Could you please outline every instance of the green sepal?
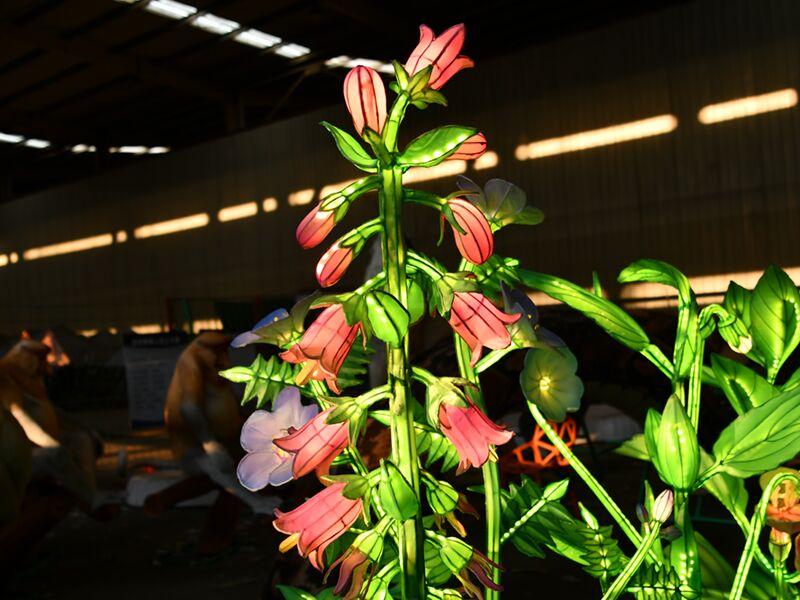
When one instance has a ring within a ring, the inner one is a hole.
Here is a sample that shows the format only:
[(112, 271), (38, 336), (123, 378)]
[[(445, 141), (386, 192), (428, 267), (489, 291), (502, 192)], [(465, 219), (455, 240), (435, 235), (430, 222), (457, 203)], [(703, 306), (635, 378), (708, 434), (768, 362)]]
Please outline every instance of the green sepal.
[[(394, 59), (391, 64), (392, 64), (394, 71), (397, 85), (400, 91), (401, 91), (405, 91), (408, 87), (409, 83), (409, 76), (403, 65)], [(394, 90), (398, 93), (400, 92), (396, 90)]]
[(458, 491), (449, 483), (430, 477), (425, 479), (426, 497), (432, 511), (439, 515), (445, 515), (454, 511), (458, 506), (460, 495)]
[(437, 128), (423, 134), (411, 141), (405, 149), (397, 158), (397, 164), (404, 167), (431, 167), (440, 163), (456, 152), (462, 143), (478, 132), (476, 128), (451, 125)]
[(438, 544), (429, 539), (425, 539), (424, 544), (424, 563), (426, 582), (429, 585), (441, 585), (447, 582), (452, 576), (450, 570), (445, 564), (442, 559), (440, 547)]
[(700, 462), (700, 451), (696, 433), (678, 396), (674, 394), (668, 399), (662, 415), (651, 409), (647, 415), (645, 427), (645, 440), (648, 452), (659, 475), (666, 484), (678, 490), (690, 490), (697, 478)]
[(764, 358), (768, 382), (774, 382), (781, 367), (800, 342), (800, 294), (794, 283), (785, 272), (771, 264), (761, 277), (753, 290), (750, 311), (753, 342), (758, 354)]
[[(321, 201), (319, 207), (321, 211), (337, 211), (342, 207), (351, 203), (362, 195), (370, 191), (378, 189), (380, 185), (380, 179), (378, 175), (371, 175), (360, 179), (347, 185), (343, 188), (324, 197)], [(337, 218), (337, 221), (341, 218)]]
[(468, 398), (461, 388), (468, 386), (475, 387), (471, 382), (463, 378), (447, 377), (436, 377), (427, 383), (425, 409), (428, 422), (434, 428), (439, 428), (439, 411), (440, 407), (443, 402), (457, 406), (464, 407), (468, 406)]
[(372, 331), (377, 338), (396, 348), (400, 348), (407, 333), (410, 322), (410, 314), (395, 297), (387, 292), (379, 290), (374, 290), (365, 295), (367, 319)]
[(369, 156), (358, 141), (348, 133), (341, 129), (323, 120), (320, 124), (332, 135), (337, 146), (341, 154), (356, 167), (366, 172), (375, 173), (377, 170), (377, 160)]
[(356, 398), (339, 396), (341, 397), (326, 397), (325, 400), (336, 405), (336, 406), (328, 416), (326, 420), (326, 424), (335, 424), (347, 421), (348, 423), (349, 438), (351, 446), (355, 447), (358, 439), (366, 424), (366, 411), (358, 402)]
[(800, 387), (774, 397), (738, 417), (723, 430), (713, 447), (713, 453), (716, 461), (713, 470), (721, 470), (737, 477), (747, 477), (768, 471), (791, 459), (800, 452)]
[(407, 297), (410, 326), (416, 323), (425, 315), (426, 309), (426, 303), (425, 294), (423, 288), (412, 276), (407, 279), (407, 285), (408, 293)]
[(370, 481), (365, 477), (356, 475), (351, 481), (346, 484), (341, 493), (346, 498), (353, 500), (366, 497), (370, 490)]
[(317, 298), (312, 308), (319, 308), (334, 304), (341, 304), (347, 325), (352, 326), (360, 323), (364, 326), (368, 325), (366, 314), (366, 306), (365, 295), (355, 292), (347, 292), (339, 294), (328, 294)]
[(472, 559), (474, 552), (472, 546), (457, 538), (448, 537), (441, 541), (441, 557), (443, 562), (453, 575), (460, 574), (468, 565)]
[(428, 85), (431, 75), (432, 75), (433, 65), (427, 65), (426, 67), (416, 72), (409, 80), (406, 89), (413, 100), (414, 95), (421, 93)]
[(419, 513), (419, 501), (409, 483), (397, 467), (391, 461), (382, 459), (380, 469), (379, 497), (383, 508), (387, 515), (399, 522), (403, 522), (412, 518)]
[(424, 110), (431, 104), (438, 104), (446, 107), (448, 104), (446, 97), (440, 92), (431, 88), (428, 88), (423, 91), (415, 94), (412, 103), (417, 109)]
[[(390, 165), (392, 162), (392, 157), (389, 151), (384, 144), (381, 136), (369, 127), (365, 127), (362, 131), (362, 138), (366, 140), (378, 158), (379, 162), (384, 165)], [(383, 128), (386, 130), (389, 128)]]
[(754, 407), (759, 406), (774, 396), (778, 395), (779, 391), (753, 370), (732, 360), (716, 354), (711, 355), (711, 366), (718, 384), (736, 412), (740, 415)]
[(604, 330), (614, 339), (627, 347), (640, 352), (649, 347), (650, 341), (643, 329), (621, 308), (608, 300), (599, 297), (568, 281), (553, 276), (518, 268), (517, 272), (522, 283), (527, 287), (541, 291), (551, 297), (564, 303), (588, 317)]
[(443, 273), (440, 278), (434, 281), (433, 292), (431, 299), (432, 309), (438, 310), (439, 314), (443, 316), (447, 316), (451, 309), (455, 292), (474, 292), (480, 289), (474, 278), (469, 273), (463, 272), (458, 272), (454, 273)]

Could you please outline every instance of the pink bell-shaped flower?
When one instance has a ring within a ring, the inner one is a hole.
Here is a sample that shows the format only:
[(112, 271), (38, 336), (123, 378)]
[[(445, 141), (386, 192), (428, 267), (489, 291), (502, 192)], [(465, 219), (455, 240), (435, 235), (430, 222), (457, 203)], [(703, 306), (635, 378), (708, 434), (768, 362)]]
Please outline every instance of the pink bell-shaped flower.
[(466, 259), (475, 264), (482, 264), (493, 254), (494, 242), (490, 224), (479, 208), (474, 204), (462, 198), (453, 198), (447, 203), (454, 216), (455, 220), (466, 233), (462, 233), (453, 227), (455, 241), (461, 255)]
[(459, 55), (465, 41), (465, 28), (462, 23), (449, 28), (437, 38), (429, 27), (425, 25), (420, 25), (420, 41), (411, 54), (405, 65), (406, 70), (411, 76), (429, 65), (433, 65), (432, 73), (428, 84), (430, 88), (438, 90), (454, 75), (460, 70), (474, 66), (474, 62), (469, 58)]
[(335, 215), (333, 211), (321, 211), (319, 205), (307, 214), (298, 226), (296, 232), (296, 238), (301, 247), (305, 249), (313, 248), (322, 242), (335, 226)]
[(494, 423), (473, 403), (469, 400), (469, 405), (465, 407), (460, 407), (443, 402), (439, 409), (440, 430), (453, 444), (458, 452), (460, 459), (457, 474), (465, 472), (470, 466), (481, 467), (491, 456), (492, 460), (496, 460), (496, 454), (491, 445), (502, 445), (509, 441), (513, 436), (512, 432)]
[(387, 109), (385, 88), (380, 76), (374, 69), (364, 66), (358, 66), (349, 71), (344, 81), (344, 96), (347, 107), (351, 115), (356, 131), (361, 135), (365, 127), (368, 127), (377, 133), (381, 133), (387, 118)]
[(323, 255), (318, 262), (316, 269), (316, 274), (317, 280), (321, 287), (329, 287), (335, 285), (342, 277), (351, 263), (354, 257), (353, 249), (350, 247), (341, 247), (338, 243), (334, 243)]
[(468, 344), (472, 352), (470, 365), (474, 366), (480, 358), (483, 346), (493, 349), (500, 349), (507, 348), (511, 343), (511, 336), (506, 326), (514, 323), (522, 316), (518, 314), (510, 315), (501, 311), (487, 298), (479, 292), (455, 292), (450, 314), (449, 322), (451, 326)]
[(487, 146), (487, 142), (485, 136), (481, 133), (477, 133), (464, 141), (455, 152), (446, 159), (449, 160), (473, 160), (478, 158), (485, 153)]
[(320, 571), (324, 568), (324, 553), (326, 548), (349, 529), (357, 519), (362, 510), (362, 502), (360, 498), (352, 500), (341, 495), (346, 482), (337, 482), (313, 496), (294, 510), (284, 513), (276, 509), (273, 526), (279, 531), (290, 536), (280, 544), (280, 551), (285, 552), (296, 544), (301, 556), (308, 557), (312, 565)]
[(286, 436), (273, 440), (274, 445), (280, 449), (293, 455), (292, 471), (294, 478), (298, 478), (314, 470), (321, 475), (326, 475), (332, 462), (347, 446), (349, 442), (348, 421), (344, 421), (336, 424), (327, 424), (326, 420), (334, 408), (329, 408), (316, 416), (299, 429), (291, 432)]
[(325, 308), (308, 328), (297, 343), (279, 355), (285, 361), (296, 364), (303, 364), (303, 368), (296, 378), (297, 385), (302, 385), (310, 379), (327, 382), (329, 388), (336, 393), (341, 393), (336, 381), (340, 369), (358, 334), (360, 323), (351, 326), (347, 324), (342, 306), (338, 303)]

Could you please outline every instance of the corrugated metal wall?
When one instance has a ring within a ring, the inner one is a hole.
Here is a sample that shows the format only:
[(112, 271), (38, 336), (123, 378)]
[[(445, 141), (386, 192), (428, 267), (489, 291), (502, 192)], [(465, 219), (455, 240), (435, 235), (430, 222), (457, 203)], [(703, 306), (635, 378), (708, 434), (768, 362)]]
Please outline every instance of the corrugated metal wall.
[[(517, 255), (530, 267), (587, 283), (594, 268), (609, 284), (620, 269), (639, 256), (669, 260), (693, 276), (760, 269), (769, 262), (800, 267), (800, 180), (800, 109), (794, 108), (709, 126), (698, 123), (697, 112), (703, 105), (800, 85), (800, 3), (794, 0), (710, 0), (688, 4), (521, 52), (462, 73), (444, 88), (452, 108), (410, 112), (406, 127), (409, 137), (437, 124), (460, 123), (481, 127), (501, 161), (497, 167), (471, 174), (479, 181), (496, 176), (514, 181), (527, 190), (531, 202), (546, 211), (547, 221), (537, 228), (510, 227), (499, 235), (497, 252)], [(222, 298), (289, 295), (314, 286), (313, 267), (322, 251), (300, 251), (293, 239), (294, 228), (309, 207), (288, 207), (287, 196), (295, 190), (323, 185), (359, 176), (338, 154), (318, 120), (350, 125), (343, 109), (336, 107), (151, 160), (141, 164), (0, 206), (0, 254), (125, 229), (129, 241), (104, 248), (11, 265), (0, 269), (0, 331), (57, 324), (86, 328), (162, 321), (165, 297)], [(518, 144), (663, 114), (672, 113), (680, 120), (676, 131), (653, 138), (523, 162), (513, 158)], [(135, 226), (206, 211), (213, 219), (205, 228), (144, 240), (132, 239)], [(240, 221), (218, 223), (218, 208), (271, 196), (278, 198), (279, 210)], [(408, 233), (414, 246), (430, 250), (438, 229), (435, 215), (414, 209), (410, 214)], [(347, 219), (350, 224), (375, 211), (369, 197)], [(428, 189), (449, 192), (453, 179), (418, 184)], [(362, 273), (366, 258), (352, 268), (350, 284)]]

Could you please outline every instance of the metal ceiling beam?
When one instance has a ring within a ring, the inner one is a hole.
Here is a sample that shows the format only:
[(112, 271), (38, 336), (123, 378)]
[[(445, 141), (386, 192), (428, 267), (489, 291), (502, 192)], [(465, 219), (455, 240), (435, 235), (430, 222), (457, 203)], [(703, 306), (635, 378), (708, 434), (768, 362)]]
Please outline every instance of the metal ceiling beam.
[[(223, 104), (235, 103), (238, 99), (236, 93), (173, 69), (125, 54), (113, 53), (93, 43), (82, 40), (66, 38), (54, 32), (38, 27), (26, 25), (15, 25), (0, 21), (0, 36), (13, 40), (25, 46), (33, 46), (56, 52), (63, 52), (81, 60), (107, 68), (146, 81), (173, 88), (190, 95), (204, 97)], [(259, 99), (249, 95), (244, 101), (259, 104)]]

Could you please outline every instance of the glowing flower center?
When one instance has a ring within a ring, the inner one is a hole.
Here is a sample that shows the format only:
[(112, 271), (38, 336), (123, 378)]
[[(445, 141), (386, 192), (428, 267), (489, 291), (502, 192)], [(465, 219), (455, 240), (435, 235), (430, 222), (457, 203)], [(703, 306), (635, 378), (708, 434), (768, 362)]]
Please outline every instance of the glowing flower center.
[[(277, 445), (273, 444), (272, 446), (274, 454), (279, 458), (285, 460), (291, 458), (292, 454), (278, 447)], [(281, 435), (277, 437), (282, 437)]]
[(539, 383), (539, 387), (541, 391), (546, 391), (550, 389), (552, 385), (552, 381), (550, 377), (548, 376), (544, 376), (540, 378)]

